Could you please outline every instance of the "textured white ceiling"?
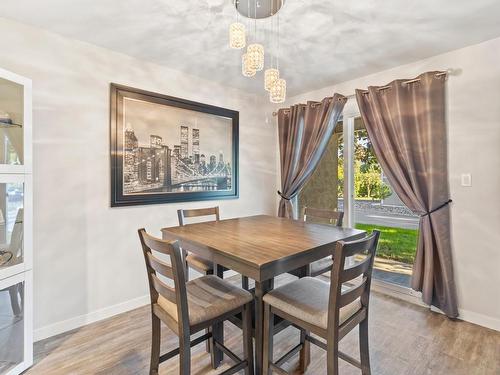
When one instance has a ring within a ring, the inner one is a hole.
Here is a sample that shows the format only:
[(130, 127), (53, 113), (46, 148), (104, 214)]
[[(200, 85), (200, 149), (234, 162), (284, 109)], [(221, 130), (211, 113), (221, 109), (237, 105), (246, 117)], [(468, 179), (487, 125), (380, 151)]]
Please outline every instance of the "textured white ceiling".
[[(336, 83), (500, 36), (500, 0), (287, 0), (281, 12), (281, 69), (288, 82), (289, 95), (294, 94)], [(228, 26), (236, 17), (230, 0), (1, 0), (0, 16), (45, 28), (63, 35), (78, 39), (252, 92), (262, 92), (262, 73), (251, 79), (242, 77), (240, 73), (240, 52), (228, 48)], [(270, 34), (260, 31), (260, 38), (268, 47)], [(257, 29), (262, 30), (269, 27), (269, 21), (258, 21)]]

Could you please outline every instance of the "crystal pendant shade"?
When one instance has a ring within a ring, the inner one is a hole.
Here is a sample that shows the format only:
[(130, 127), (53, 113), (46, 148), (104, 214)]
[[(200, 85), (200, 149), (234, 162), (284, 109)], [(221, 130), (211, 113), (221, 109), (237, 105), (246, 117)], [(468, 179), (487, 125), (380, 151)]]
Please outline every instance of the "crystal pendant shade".
[(273, 103), (282, 103), (285, 101), (286, 97), (286, 81), (283, 79), (277, 79), (271, 86), (269, 93), (270, 93), (270, 101)]
[(230, 39), (230, 47), (234, 49), (241, 49), (245, 47), (246, 43), (246, 29), (244, 24), (237, 22), (230, 24), (229, 41)]
[(248, 56), (248, 54), (243, 54), (242, 57), (242, 72), (243, 76), (248, 77), (253, 77), (256, 73), (256, 71), (250, 67)]
[(278, 79), (279, 79), (279, 73), (278, 69), (273, 68), (269, 68), (265, 70), (264, 75), (264, 84), (265, 90), (270, 91), (271, 89), (272, 84)]
[(248, 45), (247, 50), (247, 54), (250, 68), (256, 71), (261, 71), (264, 67), (264, 48), (261, 44), (256, 43)]

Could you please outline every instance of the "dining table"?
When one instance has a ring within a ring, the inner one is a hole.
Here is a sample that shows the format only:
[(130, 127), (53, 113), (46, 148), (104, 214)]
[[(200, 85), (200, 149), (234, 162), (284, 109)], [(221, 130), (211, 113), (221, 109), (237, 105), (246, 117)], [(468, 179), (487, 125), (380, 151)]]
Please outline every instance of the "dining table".
[[(230, 269), (255, 281), (254, 296), (255, 296), (254, 323), (255, 351), (255, 374), (262, 375), (263, 363), (263, 339), (264, 331), (263, 296), (273, 288), (275, 277), (293, 270), (298, 270), (301, 277), (309, 275), (309, 264), (333, 254), (333, 250), (337, 242), (355, 240), (365, 236), (365, 232), (359, 229), (338, 227), (326, 224), (319, 224), (265, 215), (248, 216), (216, 221), (204, 222), (165, 228), (161, 229), (163, 240), (178, 240), (183, 250), (192, 252), (213, 262), (215, 275), (222, 277), (224, 269)], [(304, 345), (300, 352), (301, 369), (305, 371), (309, 362), (309, 345)], [(223, 325), (214, 326), (212, 334), (215, 340), (222, 341), (224, 336)], [(217, 366), (222, 361), (223, 353), (215, 347), (214, 357)]]

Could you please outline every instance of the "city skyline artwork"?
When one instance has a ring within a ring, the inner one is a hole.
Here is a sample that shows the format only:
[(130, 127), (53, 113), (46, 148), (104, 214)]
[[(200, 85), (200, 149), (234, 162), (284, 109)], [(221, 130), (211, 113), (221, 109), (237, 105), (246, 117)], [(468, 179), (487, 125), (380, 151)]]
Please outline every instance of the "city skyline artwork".
[(117, 96), (115, 112), (116, 123), (112, 125), (112, 139), (114, 127), (116, 132), (114, 141), (117, 153), (120, 157), (116, 166), (121, 167), (114, 177), (113, 186), (120, 185), (117, 191), (123, 200), (133, 201), (138, 199), (144, 201), (151, 197), (166, 201), (209, 199), (210, 196), (237, 196), (234, 159), (237, 154), (237, 112), (169, 97), (164, 101), (142, 95)]

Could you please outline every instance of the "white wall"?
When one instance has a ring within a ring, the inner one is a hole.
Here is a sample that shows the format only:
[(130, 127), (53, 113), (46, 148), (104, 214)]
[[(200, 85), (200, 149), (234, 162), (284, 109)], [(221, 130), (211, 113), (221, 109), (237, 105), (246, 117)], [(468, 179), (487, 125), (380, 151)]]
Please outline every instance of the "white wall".
[[(34, 306), (36, 337), (41, 338), (147, 302), (147, 280), (136, 230), (142, 226), (158, 235), (160, 228), (176, 224), (176, 210), (180, 207), (220, 206), (222, 218), (276, 212), (275, 192), (276, 174), (276, 138), (274, 125), (266, 124), (263, 97), (257, 97), (170, 69), (0, 18), (0, 32), (2, 43), (1, 67), (33, 79), (34, 199)], [(154, 205), (110, 209), (109, 82), (118, 83), (240, 111), (240, 198), (236, 200), (210, 201), (194, 203)]]
[[(452, 204), (452, 231), (454, 250), (454, 262), (461, 318), (499, 330), (500, 329), (500, 143), (500, 38), (440, 55), (424, 60), (289, 98), (288, 105), (309, 100), (319, 100), (336, 92), (346, 95), (353, 94), (356, 88), (366, 88), (370, 85), (383, 85), (395, 79), (404, 78), (412, 78), (423, 72), (433, 70), (444, 70), (450, 68), (460, 70), (459, 74), (450, 76), (448, 82), (449, 169)], [(472, 173), (472, 187), (461, 187), (460, 182), (461, 173)], [(350, 107), (355, 106), (355, 99), (351, 99), (346, 106)]]

